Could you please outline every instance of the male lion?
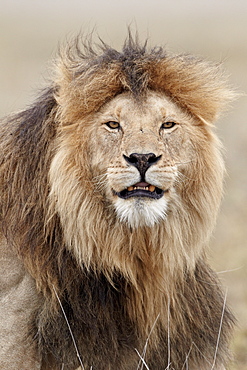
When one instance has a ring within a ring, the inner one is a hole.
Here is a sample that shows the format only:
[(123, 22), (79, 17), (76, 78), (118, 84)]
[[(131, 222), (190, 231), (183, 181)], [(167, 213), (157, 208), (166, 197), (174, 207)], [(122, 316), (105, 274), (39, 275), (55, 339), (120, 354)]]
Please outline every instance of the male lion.
[(170, 369), (182, 370), (223, 369), (229, 358), (227, 347), (234, 320), (225, 303), (225, 296), (221, 291), (216, 274), (208, 266), (204, 250), (214, 226), (221, 197), (224, 167), (221, 155), (221, 146), (212, 129), (212, 123), (231, 97), (219, 66), (187, 55), (169, 55), (161, 48), (148, 49), (146, 45), (142, 46), (130, 36), (120, 53), (103, 44), (96, 53), (89, 44), (82, 53), (77, 42), (62, 54), (57, 64), (57, 78), (32, 107), (3, 121), (0, 136), (1, 247), (0, 303), (0, 369), (74, 369), (80, 366), (85, 369), (105, 370)]

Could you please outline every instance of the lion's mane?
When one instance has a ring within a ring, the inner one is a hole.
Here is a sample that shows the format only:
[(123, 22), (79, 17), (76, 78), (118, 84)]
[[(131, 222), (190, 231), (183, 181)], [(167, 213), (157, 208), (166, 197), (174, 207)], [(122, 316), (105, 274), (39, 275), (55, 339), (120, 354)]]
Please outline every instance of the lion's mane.
[[(69, 331), (59, 305), (58, 296), (68, 319), (85, 368), (102, 369), (136, 369), (139, 359), (135, 349), (142, 353), (148, 338), (145, 360), (151, 369), (164, 369), (170, 364), (175, 369), (181, 369), (187, 360), (193, 369), (208, 367), (205, 358), (212, 364), (217, 350), (216, 363), (223, 364), (227, 357), (227, 344), (233, 319), (227, 309), (216, 276), (206, 264), (205, 247), (214, 226), (222, 191), (222, 179), (224, 170), (219, 143), (210, 127), (231, 97), (220, 67), (212, 63), (187, 55), (170, 55), (160, 47), (151, 50), (128, 37), (122, 52), (118, 52), (103, 44), (96, 52), (89, 44), (82, 51), (77, 42), (62, 53), (57, 63), (57, 74), (52, 84), (29, 109), (6, 119), (2, 124), (0, 135), (0, 200), (1, 204), (0, 213), (2, 231), (9, 244), (15, 248), (26, 269), (34, 279), (43, 302), (36, 313), (31, 330), (39, 344), (44, 368), (61, 368), (62, 363), (70, 370), (79, 365)], [(164, 93), (183, 110), (205, 128), (207, 140), (199, 138), (195, 149), (198, 155), (180, 186), (182, 196), (170, 212), (169, 217), (152, 228), (144, 227), (133, 230), (118, 220), (113, 210), (106, 202), (102, 191), (91, 171), (91, 139), (90, 116), (118, 94), (129, 90), (138, 101), (147, 89)]]

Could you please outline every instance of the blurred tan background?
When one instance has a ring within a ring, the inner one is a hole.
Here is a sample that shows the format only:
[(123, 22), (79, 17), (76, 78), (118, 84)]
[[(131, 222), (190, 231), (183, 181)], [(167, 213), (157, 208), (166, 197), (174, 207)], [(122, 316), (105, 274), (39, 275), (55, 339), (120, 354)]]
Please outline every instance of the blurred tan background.
[[(0, 117), (23, 108), (32, 102), (40, 89), (47, 85), (51, 73), (49, 63), (56, 55), (57, 45), (81, 31), (86, 34), (93, 29), (109, 44), (117, 48), (121, 47), (126, 35), (127, 26), (132, 25), (133, 30), (138, 29), (141, 40), (149, 38), (150, 44), (166, 45), (169, 50), (176, 52), (188, 52), (223, 62), (230, 75), (230, 83), (240, 92), (247, 93), (247, 0), (91, 0), (0, 0)], [(228, 290), (227, 299), (238, 319), (238, 327), (232, 344), (237, 362), (230, 368), (236, 370), (247, 370), (247, 191), (247, 97), (243, 96), (233, 103), (229, 111), (218, 123), (218, 132), (226, 148), (226, 159), (228, 174), (226, 181), (226, 193), (216, 229), (211, 242), (212, 249), (211, 260), (214, 267), (222, 279), (224, 290)]]

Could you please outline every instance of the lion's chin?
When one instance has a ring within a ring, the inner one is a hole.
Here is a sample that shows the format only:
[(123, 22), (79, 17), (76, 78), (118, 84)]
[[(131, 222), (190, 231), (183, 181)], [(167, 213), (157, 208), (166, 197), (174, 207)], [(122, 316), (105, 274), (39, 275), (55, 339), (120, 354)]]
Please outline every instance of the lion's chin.
[(129, 227), (136, 228), (144, 226), (152, 227), (156, 224), (165, 219), (167, 215), (167, 200), (163, 197), (160, 199), (154, 199), (150, 200), (144, 197), (133, 197), (126, 200), (119, 198), (115, 201), (115, 207), (117, 215), (121, 222), (127, 223)]

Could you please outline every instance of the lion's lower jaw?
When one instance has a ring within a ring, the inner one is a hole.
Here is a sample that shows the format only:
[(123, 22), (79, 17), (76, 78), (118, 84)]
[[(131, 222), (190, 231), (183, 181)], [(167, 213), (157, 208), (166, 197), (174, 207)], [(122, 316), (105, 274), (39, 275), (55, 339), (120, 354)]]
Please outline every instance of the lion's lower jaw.
[(126, 200), (118, 198), (115, 203), (115, 207), (117, 215), (121, 222), (127, 223), (129, 227), (135, 228), (143, 226), (153, 227), (157, 223), (166, 218), (167, 214), (167, 201), (164, 197), (158, 200), (150, 200), (143, 197), (139, 198), (133, 198)]

